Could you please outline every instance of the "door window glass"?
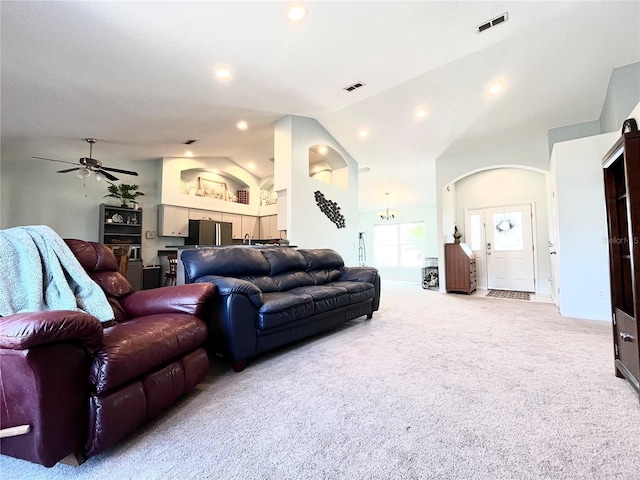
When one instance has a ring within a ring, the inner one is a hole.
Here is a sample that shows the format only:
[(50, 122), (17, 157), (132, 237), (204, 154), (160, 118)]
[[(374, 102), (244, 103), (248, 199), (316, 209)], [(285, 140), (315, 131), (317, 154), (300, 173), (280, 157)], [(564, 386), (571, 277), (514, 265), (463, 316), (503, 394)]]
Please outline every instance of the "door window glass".
[(498, 213), (493, 215), (494, 235), (494, 243), (493, 248), (497, 251), (515, 250), (522, 251), (524, 247), (523, 242), (522, 217), (521, 212), (511, 212), (509, 213)]
[(472, 250), (477, 251), (482, 250), (482, 231), (481, 216), (478, 214), (470, 215), (470, 230), (471, 228), (470, 237), (470, 246)]

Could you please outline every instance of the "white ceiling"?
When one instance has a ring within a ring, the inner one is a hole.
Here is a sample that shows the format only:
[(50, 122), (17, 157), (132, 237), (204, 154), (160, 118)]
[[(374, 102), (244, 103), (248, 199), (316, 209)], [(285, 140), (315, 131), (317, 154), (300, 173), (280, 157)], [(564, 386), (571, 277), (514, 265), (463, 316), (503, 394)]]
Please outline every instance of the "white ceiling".
[[(290, 114), (316, 118), (368, 173), (360, 175), (360, 211), (383, 209), (389, 191), (392, 208), (433, 204), (433, 163), (440, 155), (493, 146), (546, 133), (548, 129), (598, 119), (612, 68), (640, 60), (640, 2), (596, 1), (507, 2), (409, 1), (304, 2), (309, 15), (301, 24), (291, 24), (286, 15), (290, 2), (1, 2), (1, 120), (3, 161), (37, 162), (32, 155), (75, 160), (89, 153), (84, 138), (97, 137), (94, 155), (108, 165), (110, 159), (129, 160), (135, 169), (135, 160), (183, 155), (187, 149), (202, 157), (227, 157), (245, 167), (254, 161), (259, 178), (273, 174), (273, 121)], [(508, 21), (479, 35), (474, 27), (507, 11)], [(221, 83), (212, 73), (221, 63), (232, 69), (233, 79)], [(506, 85), (502, 94), (490, 98), (486, 88), (497, 79)], [(419, 121), (413, 116), (419, 105), (429, 110), (427, 117)], [(360, 80), (367, 86), (349, 93), (342, 88)], [(235, 126), (239, 120), (246, 120), (250, 129), (240, 132)], [(360, 127), (371, 132), (365, 140), (357, 136)], [(188, 139), (199, 139), (189, 147), (182, 143)]]

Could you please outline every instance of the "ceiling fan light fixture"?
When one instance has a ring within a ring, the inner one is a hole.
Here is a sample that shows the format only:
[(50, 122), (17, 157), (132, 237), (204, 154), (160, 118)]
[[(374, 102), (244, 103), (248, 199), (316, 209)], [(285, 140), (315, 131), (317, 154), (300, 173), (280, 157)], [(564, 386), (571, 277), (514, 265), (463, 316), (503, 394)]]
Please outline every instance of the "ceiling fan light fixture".
[(81, 168), (83, 169), (79, 169), (77, 175), (80, 179), (81, 178), (85, 179), (91, 176), (91, 170), (88, 168)]
[(96, 172), (95, 175), (95, 177), (96, 181), (100, 182), (104, 178), (102, 174), (100, 172)]

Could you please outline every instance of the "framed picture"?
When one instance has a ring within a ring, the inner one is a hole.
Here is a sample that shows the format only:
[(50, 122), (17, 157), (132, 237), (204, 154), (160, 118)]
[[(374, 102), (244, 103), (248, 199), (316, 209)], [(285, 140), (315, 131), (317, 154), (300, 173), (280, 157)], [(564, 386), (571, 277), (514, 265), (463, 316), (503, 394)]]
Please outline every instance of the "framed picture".
[(226, 201), (227, 193), (227, 186), (225, 182), (220, 182), (206, 179), (202, 177), (198, 177), (198, 187), (196, 195), (198, 196), (221, 199)]

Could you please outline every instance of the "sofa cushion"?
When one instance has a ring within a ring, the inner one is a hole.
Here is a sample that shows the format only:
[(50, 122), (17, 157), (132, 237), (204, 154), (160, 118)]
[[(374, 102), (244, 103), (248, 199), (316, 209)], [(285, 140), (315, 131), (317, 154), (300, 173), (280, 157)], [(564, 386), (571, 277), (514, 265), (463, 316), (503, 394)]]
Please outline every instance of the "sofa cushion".
[(115, 322), (123, 322), (129, 318), (119, 302), (120, 298), (133, 292), (133, 289), (124, 276), (119, 273), (118, 268), (118, 263), (112, 250), (103, 244), (75, 239), (65, 239), (65, 241), (84, 269), (89, 275), (100, 287), (105, 292), (108, 301), (112, 308)]
[(266, 258), (257, 250), (252, 248), (232, 247), (225, 248), (217, 247), (215, 248), (191, 249), (183, 251), (180, 256), (184, 266), (187, 283), (193, 282), (194, 280), (207, 275), (230, 276), (236, 277), (265, 276), (270, 274), (271, 267)]
[(349, 295), (349, 304), (355, 304), (366, 301), (375, 297), (375, 289), (373, 285), (367, 282), (347, 281), (340, 281), (329, 284), (330, 286), (339, 287), (346, 289)]
[(307, 270), (307, 262), (304, 256), (298, 251), (292, 248), (287, 248), (280, 247), (276, 248), (261, 249), (261, 252), (269, 263), (271, 268), (270, 275), (273, 276), (288, 272), (301, 271), (303, 272)]
[(337, 280), (341, 277), (341, 271), (337, 269), (327, 269), (323, 270), (316, 270), (308, 272), (310, 276), (313, 280), (314, 284), (318, 285), (322, 285), (327, 284), (333, 282)]
[(278, 291), (289, 291), (297, 287), (301, 287), (309, 285), (314, 285), (314, 281), (312, 277), (306, 272), (302, 271), (296, 272), (291, 272), (274, 276), (273, 278), (276, 283)]
[(91, 364), (90, 381), (96, 393), (102, 394), (111, 390), (182, 355), (191, 351), (204, 343), (207, 337), (207, 328), (205, 323), (193, 315), (182, 313), (158, 314), (132, 319), (104, 330), (103, 346), (95, 354)]
[(309, 295), (303, 294), (297, 294), (286, 292), (272, 292), (263, 294), (263, 304), (258, 313), (258, 328), (264, 330), (295, 321), (313, 314), (314, 310), (313, 298)]
[(315, 314), (331, 310), (348, 305), (350, 301), (350, 296), (346, 288), (337, 286), (319, 285), (311, 285), (313, 286), (298, 287), (288, 292), (303, 295), (310, 295), (313, 299)]
[(339, 269), (344, 266), (344, 262), (341, 256), (335, 251), (331, 249), (301, 249), (297, 251), (305, 258), (307, 265), (307, 271), (320, 270), (330, 270)]

